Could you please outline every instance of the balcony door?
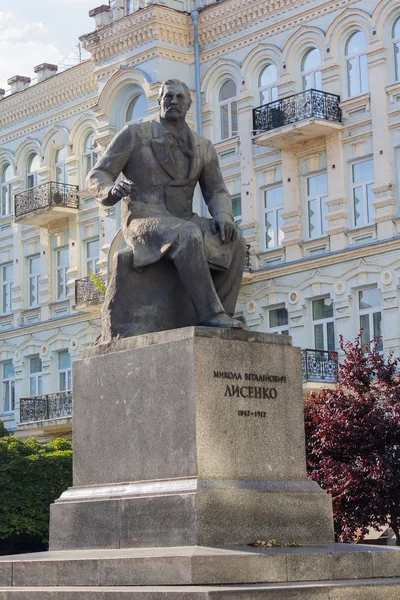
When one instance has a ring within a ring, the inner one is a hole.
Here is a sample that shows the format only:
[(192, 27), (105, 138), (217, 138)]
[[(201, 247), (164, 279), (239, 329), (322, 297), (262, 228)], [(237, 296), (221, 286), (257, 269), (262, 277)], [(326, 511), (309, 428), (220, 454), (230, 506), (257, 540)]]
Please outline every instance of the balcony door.
[(27, 189), (32, 189), (38, 185), (38, 172), (40, 165), (40, 159), (38, 155), (34, 153), (29, 157), (27, 167), (27, 178), (26, 185)]
[(68, 183), (68, 175), (67, 170), (66, 161), (68, 154), (67, 146), (57, 151), (55, 157), (55, 175), (57, 183), (66, 184)]
[(42, 377), (42, 363), (40, 357), (37, 355), (30, 358), (30, 375), (29, 379), (30, 391), (30, 396), (35, 396), (43, 394)]

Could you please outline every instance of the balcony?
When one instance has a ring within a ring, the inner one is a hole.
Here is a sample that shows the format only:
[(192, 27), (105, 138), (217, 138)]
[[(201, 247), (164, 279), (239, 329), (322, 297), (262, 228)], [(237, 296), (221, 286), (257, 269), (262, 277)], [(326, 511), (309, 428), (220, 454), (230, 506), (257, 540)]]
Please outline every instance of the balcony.
[(301, 351), (302, 363), (302, 374), (303, 382), (314, 382), (337, 383), (337, 352), (305, 349)]
[(281, 149), (286, 149), (298, 143), (304, 143), (312, 139), (328, 135), (342, 128), (341, 121), (340, 96), (316, 90), (311, 89), (302, 92), (253, 109), (253, 130), (255, 131), (254, 144)]
[(81, 278), (75, 280), (75, 309), (88, 312), (98, 311), (99, 305), (103, 303), (104, 299), (104, 290), (96, 286), (91, 278), (89, 276)]
[(33, 423), (72, 417), (72, 390), (65, 391), (20, 398), (20, 424)]
[(28, 189), (20, 193), (15, 195), (15, 222), (40, 227), (48, 225), (48, 223), (64, 218), (70, 214), (75, 214), (79, 208), (79, 199), (77, 186), (54, 182), (48, 182), (34, 188)]

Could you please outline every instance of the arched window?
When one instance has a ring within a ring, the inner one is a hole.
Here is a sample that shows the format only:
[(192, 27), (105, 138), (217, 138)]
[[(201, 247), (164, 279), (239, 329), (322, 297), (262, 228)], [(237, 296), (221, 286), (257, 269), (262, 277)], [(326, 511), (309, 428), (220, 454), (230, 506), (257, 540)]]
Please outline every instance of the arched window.
[(365, 33), (361, 31), (357, 31), (351, 35), (347, 41), (345, 48), (347, 63), (348, 95), (349, 97), (353, 97), (365, 93), (369, 91), (368, 71), (367, 58), (365, 51), (367, 44)]
[(68, 180), (67, 168), (65, 162), (68, 155), (68, 150), (66, 145), (64, 148), (60, 149), (56, 152), (55, 159), (55, 174), (57, 183), (62, 183), (66, 184)]
[(392, 29), (392, 37), (394, 48), (394, 53), (395, 75), (396, 81), (400, 81), (400, 16), (395, 22)]
[(1, 211), (0, 217), (4, 217), (10, 215), (12, 211), (11, 207), (12, 205), (12, 185), (10, 182), (13, 176), (13, 167), (9, 164), (5, 164), (1, 170), (0, 179), (0, 189)]
[(84, 174), (85, 179), (89, 172), (94, 166), (97, 160), (97, 156), (94, 149), (94, 142), (95, 132), (90, 132), (86, 137), (84, 143), (83, 152)]
[(238, 123), (237, 118), (236, 84), (232, 79), (228, 79), (222, 86), (219, 93), (220, 118), (221, 130), (221, 140), (227, 139), (237, 134)]
[(321, 65), (321, 58), (320, 51), (316, 48), (311, 48), (304, 54), (301, 65), (302, 75), (302, 84), (303, 90), (307, 90), (311, 89), (322, 90), (322, 83), (320, 67)]
[(30, 189), (36, 187), (38, 182), (38, 176), (37, 172), (40, 166), (40, 158), (36, 153), (32, 153), (28, 158), (27, 169), (27, 189)]
[(126, 122), (139, 121), (143, 119), (146, 115), (148, 105), (146, 95), (143, 93), (139, 93), (133, 97), (128, 106), (126, 113)]
[(264, 105), (274, 101), (278, 99), (278, 90), (276, 86), (277, 76), (277, 69), (274, 64), (270, 64), (261, 71), (259, 78), (258, 84), (260, 104)]

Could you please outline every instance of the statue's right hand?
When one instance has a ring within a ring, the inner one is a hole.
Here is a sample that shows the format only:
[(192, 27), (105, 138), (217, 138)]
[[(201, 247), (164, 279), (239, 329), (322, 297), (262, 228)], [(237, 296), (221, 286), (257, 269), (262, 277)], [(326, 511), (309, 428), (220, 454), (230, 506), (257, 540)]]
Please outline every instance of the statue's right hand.
[(116, 203), (122, 198), (129, 195), (137, 189), (135, 185), (132, 181), (124, 179), (115, 184), (111, 190), (111, 195), (115, 200)]

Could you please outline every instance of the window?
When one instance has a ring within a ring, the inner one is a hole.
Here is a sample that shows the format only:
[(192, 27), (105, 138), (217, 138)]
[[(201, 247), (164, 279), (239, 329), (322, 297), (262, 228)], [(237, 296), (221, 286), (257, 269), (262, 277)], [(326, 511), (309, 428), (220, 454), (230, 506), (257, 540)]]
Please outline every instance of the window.
[(271, 309), (268, 311), (269, 327), (268, 331), (274, 334), (289, 335), (288, 318), (288, 311), (284, 306), (279, 308)]
[(135, 4), (137, 4), (138, 0), (125, 0), (125, 14), (128, 15), (133, 13), (135, 9)]
[(35, 188), (38, 184), (38, 176), (37, 172), (40, 166), (40, 157), (36, 154), (31, 154), (28, 160), (27, 169), (27, 189)]
[(394, 54), (395, 76), (395, 80), (398, 81), (400, 80), (400, 17), (395, 22), (392, 29), (392, 37)]
[(30, 357), (30, 396), (34, 396), (39, 395), (43, 393), (42, 388), (42, 363), (40, 357), (37, 355)]
[(266, 249), (270, 249), (278, 247), (282, 245), (283, 235), (282, 229), (283, 221), (282, 217), (283, 207), (283, 188), (281, 184), (280, 186), (267, 189), (264, 193), (264, 224), (265, 246)]
[(11, 312), (11, 287), (13, 280), (13, 266), (11, 262), (10, 264), (0, 265), (1, 289), (0, 288), (1, 298), (1, 314), (7, 314)]
[(237, 103), (235, 99), (236, 95), (236, 84), (232, 79), (228, 79), (222, 86), (219, 93), (220, 118), (221, 130), (221, 140), (227, 139), (237, 134), (238, 125), (237, 116)]
[(6, 164), (2, 169), (0, 179), (0, 200), (1, 204), (0, 209), (0, 218), (10, 215), (12, 212), (12, 185), (10, 182), (13, 176), (13, 169), (10, 164)]
[(310, 48), (305, 54), (302, 61), (302, 84), (303, 90), (307, 90), (311, 89), (322, 90), (322, 83), (320, 67), (321, 65), (321, 60), (320, 51), (316, 48)]
[(89, 275), (91, 273), (98, 273), (99, 271), (98, 265), (99, 257), (99, 239), (95, 239), (86, 242), (86, 275)]
[(39, 292), (40, 270), (40, 255), (36, 255), (28, 258), (28, 305), (30, 308), (39, 306)]
[(241, 196), (239, 195), (237, 196), (232, 197), (232, 210), (235, 223), (238, 228), (242, 221), (242, 213)]
[(2, 364), (2, 411), (6, 412), (15, 410), (15, 377), (14, 368), (12, 363), (13, 362), (9, 361)]
[(368, 68), (367, 61), (367, 57), (364, 53), (367, 44), (364, 32), (358, 31), (351, 35), (346, 44), (345, 51), (347, 62), (348, 96), (353, 97), (365, 93), (369, 91)]
[[(360, 329), (362, 329), (361, 340), (362, 344), (367, 344), (374, 338), (381, 338), (382, 333), (381, 324), (381, 298), (379, 290), (376, 288), (371, 288), (363, 291), (359, 291), (359, 307)], [(378, 350), (383, 352), (383, 346), (382, 339), (380, 339), (378, 345)]]
[(97, 160), (97, 156), (94, 150), (94, 141), (95, 133), (91, 132), (85, 139), (83, 151), (84, 175), (85, 179), (89, 172), (94, 166)]
[(374, 181), (374, 169), (373, 160), (371, 159), (366, 161), (360, 162), (352, 165), (352, 188), (354, 223), (355, 227), (373, 223), (373, 219), (375, 211), (372, 203), (375, 197), (372, 188)]
[(307, 178), (307, 197), (308, 219), (308, 234), (309, 238), (317, 238), (326, 235), (326, 231), (328, 224), (326, 217), (327, 213), (327, 208), (326, 204), (327, 196), (327, 173), (322, 173)]
[(329, 297), (312, 301), (313, 330), (314, 334), (314, 346), (315, 350), (320, 350), (335, 351), (334, 319), (333, 316), (333, 300)]
[(148, 107), (146, 95), (144, 93), (140, 93), (135, 96), (130, 102), (127, 109), (126, 116), (126, 122), (139, 121), (143, 119), (146, 115), (147, 107)]
[(68, 291), (67, 286), (67, 271), (69, 267), (69, 248), (67, 247), (56, 249), (56, 296), (57, 300), (66, 300)]
[(278, 90), (276, 86), (277, 76), (277, 70), (275, 65), (271, 64), (263, 69), (260, 74), (258, 83), (260, 104), (264, 105), (277, 100), (278, 98)]
[(71, 357), (68, 350), (63, 350), (58, 352), (58, 362), (59, 384), (59, 390), (61, 391), (72, 390), (72, 378)]
[(67, 184), (68, 180), (67, 168), (65, 162), (67, 158), (68, 154), (67, 146), (57, 151), (55, 157), (55, 172), (56, 182), (58, 183)]

